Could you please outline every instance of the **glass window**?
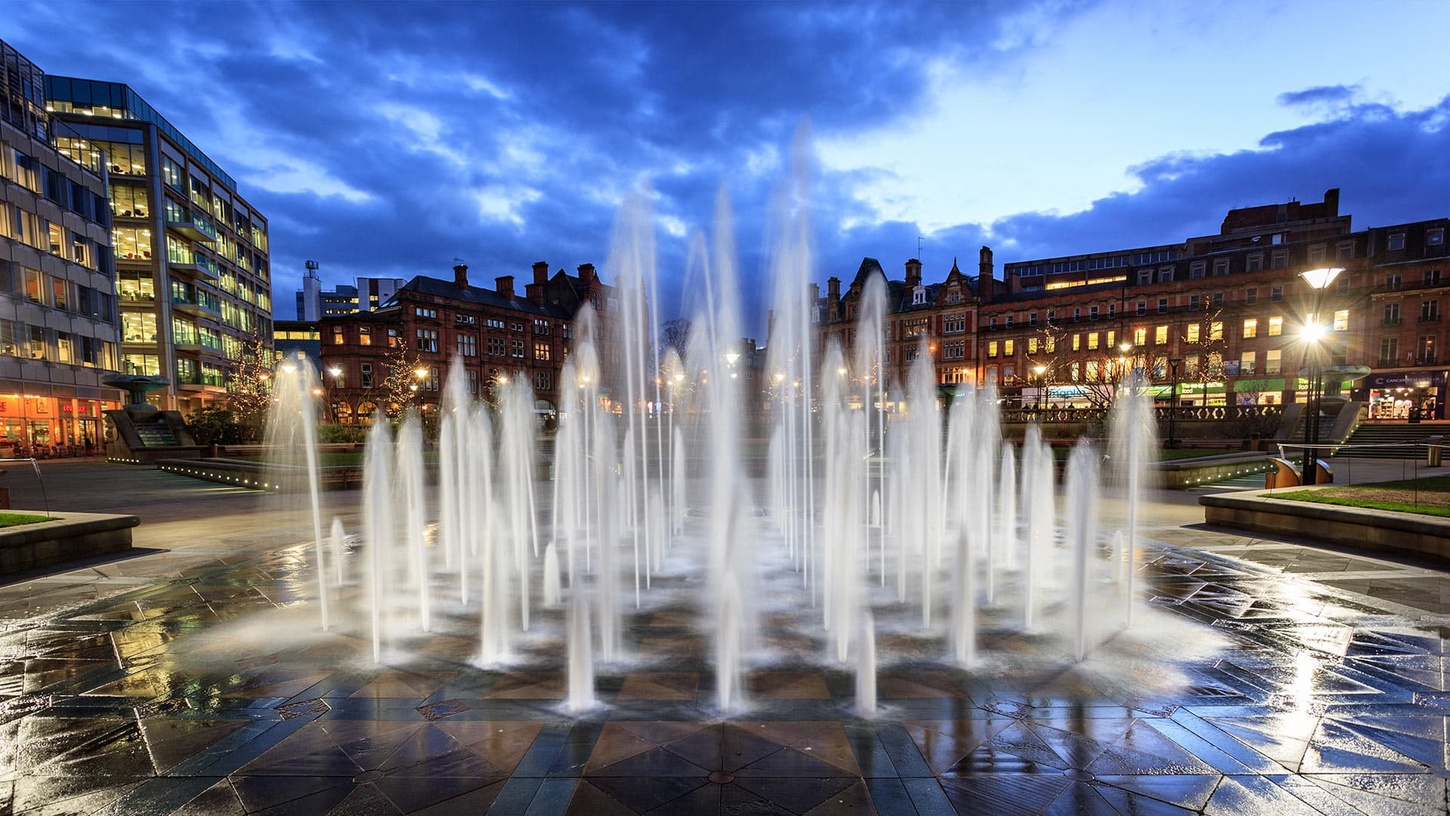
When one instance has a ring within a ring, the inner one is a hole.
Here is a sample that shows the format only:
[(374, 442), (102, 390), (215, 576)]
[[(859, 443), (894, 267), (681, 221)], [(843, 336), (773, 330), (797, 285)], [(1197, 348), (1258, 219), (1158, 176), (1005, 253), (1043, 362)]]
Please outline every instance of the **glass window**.
[(1245, 339), (1251, 339), (1257, 337), (1257, 319), (1250, 318), (1243, 321), (1243, 332), (1242, 337)]
[(1223, 338), (1224, 325), (1222, 321), (1213, 321), (1210, 323), (1209, 336), (1209, 340), (1214, 341), (1222, 340)]
[(1391, 251), (1397, 251), (1405, 249), (1405, 233), (1393, 233), (1388, 236), (1387, 243), (1387, 249)]
[(1266, 352), (1265, 367), (1265, 375), (1277, 375), (1281, 373), (1281, 350), (1277, 349), (1271, 349)]
[(1333, 331), (1347, 331), (1349, 327), (1349, 310), (1343, 309), (1334, 311), (1333, 316)]
[(1240, 375), (1252, 375), (1256, 373), (1256, 352), (1251, 350), (1241, 352), (1240, 365)]
[(1155, 327), (1154, 340), (1154, 345), (1163, 345), (1168, 343), (1168, 326), (1164, 325)]

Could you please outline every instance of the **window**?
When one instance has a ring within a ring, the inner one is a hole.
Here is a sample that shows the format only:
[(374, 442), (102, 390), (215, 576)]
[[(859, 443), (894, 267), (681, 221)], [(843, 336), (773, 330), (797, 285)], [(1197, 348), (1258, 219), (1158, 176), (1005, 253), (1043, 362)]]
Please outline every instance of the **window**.
[(1228, 274), (1229, 270), (1229, 259), (1224, 258), (1214, 260), (1213, 265), (1213, 276), (1224, 276)]
[(1353, 242), (1349, 241), (1338, 242), (1336, 249), (1336, 260), (1343, 260), (1352, 259), (1354, 256), (1354, 247)]
[(1155, 328), (1154, 341), (1154, 345), (1163, 345), (1168, 343), (1168, 326), (1164, 325), (1160, 325)]
[(477, 356), (477, 336), (469, 334), (458, 334), (456, 337), (456, 353), (464, 357), (473, 357)]
[(1421, 302), (1420, 317), (1420, 322), (1431, 322), (1439, 320), (1438, 300), (1426, 300)]
[(477, 324), (477, 317), (472, 315), (459, 314), (455, 314), (455, 325), (463, 325), (472, 326)]
[(1282, 284), (1275, 284), (1271, 286), (1271, 296), (1270, 298), (1272, 302), (1280, 302), (1283, 298), (1283, 288)]
[(1327, 256), (1327, 245), (1323, 243), (1311, 245), (1308, 250), (1308, 261), (1310, 265), (1315, 266), (1322, 264), (1325, 260)]
[(334, 326), (332, 331), (333, 341), (333, 345), (343, 345), (345, 341), (343, 327), (339, 326)]
[(551, 359), (551, 344), (547, 341), (536, 341), (534, 344), (534, 360), (547, 361)]
[(1141, 346), (1146, 344), (1147, 328), (1134, 328), (1133, 343), (1136, 346)]
[(1090, 332), (1088, 335), (1088, 350), (1097, 350), (1099, 347), (1099, 338), (1100, 336), (1098, 332)]
[(540, 336), (547, 336), (551, 334), (551, 325), (549, 319), (543, 319), (537, 318), (533, 320), (534, 334)]
[(1089, 309), (1089, 320), (1096, 321), (1099, 316), (1099, 306), (1091, 306)]
[(1390, 366), (1397, 364), (1398, 348), (1398, 338), (1392, 337), (1381, 338), (1379, 353), (1379, 365), (1384, 366)]
[(1201, 339), (1201, 325), (1197, 323), (1191, 323), (1186, 327), (1185, 340), (1189, 343), (1198, 343)]
[(998, 341), (993, 340), (987, 343), (987, 356), (990, 358), (994, 358), (998, 357), (999, 347)]
[(960, 333), (965, 332), (966, 328), (965, 314), (954, 314), (943, 317), (943, 334), (949, 334)]
[(1385, 281), (1385, 288), (1390, 291), (1399, 290), (1402, 280), (1401, 275), (1394, 273), (1386, 274)]
[(1390, 251), (1399, 251), (1405, 248), (1405, 233), (1391, 233), (1387, 239), (1387, 249)]
[(399, 336), (398, 329), (389, 327), (387, 330), (388, 342), (387, 344), (389, 348), (397, 348), (401, 343), (401, 337)]
[(1248, 256), (1246, 260), (1246, 272), (1257, 272), (1263, 269), (1263, 253), (1257, 253)]
[(1157, 304), (1157, 312), (1160, 314), (1165, 314), (1168, 310), (1168, 298), (1159, 298)]
[(1015, 355), (1015, 340), (1009, 339), (1004, 341), (1003, 347), (1004, 357), (1011, 357)]
[(1257, 319), (1250, 318), (1243, 321), (1243, 330), (1242, 337), (1245, 339), (1254, 339), (1257, 335)]
[(1212, 306), (1217, 309), (1223, 307), (1225, 299), (1224, 293), (1220, 292), (1214, 292), (1211, 298)]
[(1072, 318), (1073, 322), (1079, 322), (1081, 318), (1081, 308), (1076, 308), (1076, 306), (1073, 310), (1073, 314)]
[(1189, 296), (1189, 309), (1193, 311), (1199, 310), (1202, 306), (1202, 300), (1201, 295), (1194, 294)]
[(1141, 316), (1146, 315), (1146, 301), (1139, 300), (1136, 305), (1136, 311), (1137, 315)]
[(438, 331), (431, 329), (420, 329), (416, 329), (416, 344), (415, 349), (420, 352), (431, 353), (436, 353), (438, 350)]
[(523, 358), (525, 355), (525, 345), (523, 340), (510, 340), (510, 355), (515, 358)]
[(1423, 281), (1426, 286), (1439, 286), (1441, 278), (1441, 273), (1439, 269), (1432, 269), (1424, 271)]
[(1256, 304), (1259, 292), (1258, 288), (1250, 288), (1245, 290), (1245, 304)]
[(1271, 255), (1271, 267), (1277, 269), (1287, 267), (1288, 258), (1286, 250), (1274, 250)]
[(1271, 316), (1268, 320), (1268, 336), (1281, 336), (1283, 328), (1283, 316)]
[(534, 382), (534, 387), (536, 391), (547, 391), (552, 389), (552, 381), (551, 372), (547, 371), (536, 371), (533, 376)]
[(1033, 312), (1029, 314), (1029, 326), (1034, 327), (1038, 325), (1038, 312)]
[(1248, 376), (1256, 374), (1256, 351), (1249, 350), (1241, 352), (1240, 365), (1240, 375)]
[(1072, 351), (1076, 352), (1081, 350), (1081, 334), (1077, 333), (1073, 333), (1071, 340), (1071, 345)]
[(1332, 325), (1333, 331), (1339, 332), (1348, 330), (1349, 326), (1349, 309), (1342, 309), (1333, 311), (1333, 321)]
[(1391, 326), (1400, 324), (1401, 320), (1401, 304), (1398, 302), (1384, 304), (1382, 315), (1382, 326)]
[(1436, 363), (1436, 336), (1432, 335), (1424, 335), (1419, 338), (1416, 350), (1416, 364), (1421, 365), (1431, 365)]
[(1425, 242), (1427, 246), (1440, 246), (1444, 244), (1444, 235), (1445, 231), (1443, 227), (1441, 228), (1434, 228), (1426, 230), (1426, 238)]
[(436, 319), (438, 315), (436, 308), (420, 307), (415, 307), (415, 316), (421, 318)]
[(488, 354), (492, 356), (504, 356), (506, 353), (506, 344), (504, 338), (493, 337), (489, 337), (487, 341)]
[(371, 389), (373, 386), (373, 367), (371, 362), (364, 362), (360, 364), (360, 386), (364, 389)]
[(1209, 341), (1219, 341), (1223, 340), (1223, 335), (1224, 327), (1222, 321), (1211, 321), (1209, 331)]
[(1137, 279), (1138, 285), (1147, 285), (1152, 283), (1152, 271), (1147, 269), (1138, 271)]
[(1027, 339), (1027, 354), (1034, 355), (1038, 353), (1039, 347), (1039, 339), (1035, 337), (1031, 337)]
[(1190, 264), (1190, 279), (1200, 279), (1205, 276), (1206, 264), (1204, 261), (1195, 261)]
[(1280, 375), (1282, 371), (1281, 364), (1281, 350), (1277, 349), (1266, 350), (1264, 375)]
[(365, 346), (371, 345), (371, 327), (367, 326), (358, 326), (359, 340), (359, 344)]

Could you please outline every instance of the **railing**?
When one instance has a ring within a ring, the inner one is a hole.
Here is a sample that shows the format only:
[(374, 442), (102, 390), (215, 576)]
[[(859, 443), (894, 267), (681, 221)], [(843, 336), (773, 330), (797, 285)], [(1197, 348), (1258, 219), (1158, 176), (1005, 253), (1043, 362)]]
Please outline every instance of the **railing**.
[[(1283, 415), (1283, 407), (1278, 405), (1237, 405), (1233, 406), (1180, 406), (1173, 408), (1166, 406), (1155, 406), (1154, 413), (1156, 418), (1166, 422), (1171, 414), (1178, 421), (1214, 421), (1267, 418), (1277, 418)], [(1109, 414), (1109, 408), (1039, 408), (1028, 407), (1003, 410), (1002, 421), (1009, 423), (1089, 423), (1106, 420)]]

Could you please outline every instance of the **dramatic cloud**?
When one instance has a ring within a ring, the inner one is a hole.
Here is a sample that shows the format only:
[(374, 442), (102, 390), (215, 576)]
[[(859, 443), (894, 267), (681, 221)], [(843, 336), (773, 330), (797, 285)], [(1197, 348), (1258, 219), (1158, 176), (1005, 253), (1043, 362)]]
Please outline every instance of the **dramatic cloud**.
[(717, 192), (728, 188), (747, 306), (763, 311), (772, 196), (785, 182), (794, 135), (808, 122), (817, 156), (810, 178), (817, 278), (849, 277), (867, 254), (898, 275), (906, 258), (920, 254), (930, 276), (941, 277), (955, 258), (972, 274), (979, 246), (992, 244), (998, 262), (1170, 241), (1215, 230), (1228, 207), (1318, 197), (1328, 187), (1342, 187), (1345, 207), (1365, 225), (1444, 214), (1445, 82), (1436, 36), (1450, 18), (1447, 5), (1418, 4), (1413, 27), (1393, 15), (1364, 15), (1353, 0), (1235, 0), (1168, 6), (1149, 0), (932, 3), (604, 3), (174, 3), (25, 0), (10, 11), (5, 39), (50, 73), (127, 82), (232, 174), (271, 223), (275, 303), (290, 304), (306, 259), (318, 260), (329, 286), (362, 275), (446, 275), (454, 257), (471, 264), (477, 281), (526, 272), (537, 259), (567, 270), (587, 261), (606, 267), (617, 209), (632, 191), (646, 190), (654, 216), (665, 312), (681, 302), (692, 239), (711, 230)]

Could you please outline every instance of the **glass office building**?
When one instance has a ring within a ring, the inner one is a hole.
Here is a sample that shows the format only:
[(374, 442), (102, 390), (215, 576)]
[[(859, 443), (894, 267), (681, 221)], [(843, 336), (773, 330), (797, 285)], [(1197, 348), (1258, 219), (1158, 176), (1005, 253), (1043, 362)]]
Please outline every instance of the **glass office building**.
[(270, 346), (272, 334), (270, 275), (267, 220), (238, 194), (235, 180), (126, 84), (49, 75), (45, 79), (45, 102), (51, 115), (73, 128), (73, 133), (54, 135), (54, 146), (84, 166), (109, 175), (112, 241), (121, 329), (121, 364), (125, 373), (167, 376), (172, 387), (152, 392), (150, 399), (159, 407), (187, 413), (225, 396), (228, 372), (241, 358), (243, 347), (257, 337)]
[(121, 407), (121, 392), (102, 384), (102, 377), (119, 371), (117, 299), (105, 167), (80, 165), (52, 144), (62, 138), (83, 151), (88, 149), (85, 139), (52, 118), (45, 109), (43, 72), (6, 43), (0, 42), (0, 227), (0, 457), (73, 455), (101, 450), (104, 411)]

